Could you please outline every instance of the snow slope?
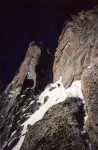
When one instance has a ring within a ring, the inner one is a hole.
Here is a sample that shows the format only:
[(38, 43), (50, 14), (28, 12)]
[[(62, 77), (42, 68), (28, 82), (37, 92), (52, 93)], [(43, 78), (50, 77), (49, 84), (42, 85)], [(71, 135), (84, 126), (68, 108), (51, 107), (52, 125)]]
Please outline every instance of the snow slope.
[(28, 123), (30, 125), (32, 125), (43, 118), (43, 117), (50, 107), (66, 100), (67, 97), (77, 97), (83, 99), (83, 95), (81, 89), (81, 81), (79, 80), (73, 82), (71, 86), (72, 87), (70, 87), (66, 89), (64, 87), (62, 83), (62, 77), (60, 77), (60, 80), (54, 83), (49, 85), (50, 86), (46, 88), (39, 97), (38, 102), (42, 104), (41, 105), (39, 109), (33, 114), (22, 124), (23, 128), (22, 132), (21, 133), (20, 139), (16, 146), (11, 150), (19, 150), (21, 147), (25, 137), (27, 130)]

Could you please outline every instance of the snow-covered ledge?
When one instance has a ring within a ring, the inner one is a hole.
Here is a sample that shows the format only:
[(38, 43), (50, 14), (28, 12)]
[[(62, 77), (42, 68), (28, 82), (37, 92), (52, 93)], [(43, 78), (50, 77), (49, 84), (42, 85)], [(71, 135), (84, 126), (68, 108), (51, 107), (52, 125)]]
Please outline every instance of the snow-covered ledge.
[(19, 141), (14, 148), (11, 149), (14, 150), (19, 150), (21, 147), (25, 137), (27, 131), (27, 127), (28, 125), (32, 125), (38, 121), (42, 119), (45, 114), (49, 109), (50, 108), (55, 105), (66, 100), (66, 98), (71, 97), (76, 97), (82, 99), (83, 99), (83, 96), (81, 88), (81, 82), (80, 80), (74, 81), (70, 87), (66, 89), (64, 87), (62, 81), (62, 77), (60, 77), (59, 81), (56, 82), (52, 84), (50, 84), (50, 86), (45, 89), (39, 97), (38, 102), (39, 103), (41, 103), (41, 105), (39, 109), (33, 114), (22, 124), (23, 128), (22, 132), (21, 133), (20, 139)]

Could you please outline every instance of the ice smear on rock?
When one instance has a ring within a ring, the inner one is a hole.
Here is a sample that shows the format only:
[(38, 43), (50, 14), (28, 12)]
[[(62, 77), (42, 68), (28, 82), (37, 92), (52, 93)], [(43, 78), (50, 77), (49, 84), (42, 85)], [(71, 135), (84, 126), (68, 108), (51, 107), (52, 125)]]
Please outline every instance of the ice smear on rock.
[[(51, 85), (43, 91), (45, 92), (41, 92), (43, 93), (39, 96), (38, 102), (42, 104), (41, 105), (39, 109), (33, 114), (22, 124), (23, 128), (22, 132), (21, 133), (20, 139), (19, 141), (14, 148), (11, 149), (14, 150), (19, 150), (21, 147), (25, 137), (26, 131), (27, 133), (27, 128), (28, 124), (31, 125), (32, 125), (43, 118), (43, 117), (50, 107), (66, 100), (67, 97), (77, 97), (83, 99), (83, 95), (81, 89), (81, 81), (79, 80), (73, 82), (71, 86), (67, 89), (65, 89), (62, 83), (62, 77), (59, 78), (61, 79), (53, 84), (49, 84)], [(47, 100), (45, 103), (45, 99), (47, 96)], [(52, 90), (49, 89), (53, 88), (52, 89)]]

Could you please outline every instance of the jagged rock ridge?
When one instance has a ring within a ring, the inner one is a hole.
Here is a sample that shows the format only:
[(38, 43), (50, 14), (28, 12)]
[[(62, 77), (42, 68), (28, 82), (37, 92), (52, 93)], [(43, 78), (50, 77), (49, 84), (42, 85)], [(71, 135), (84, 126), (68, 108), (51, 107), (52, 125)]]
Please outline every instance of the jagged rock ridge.
[[(39, 107), (39, 103), (36, 104), (37, 96), (35, 91), (39, 92), (36, 89), (38, 85), (39, 87), (39, 82), (36, 82), (36, 74), (38, 75), (38, 71), (35, 74), (35, 70), (38, 70), (39, 68), (41, 77), (43, 78), (43, 72), (41, 72), (41, 70), (42, 69), (44, 72), (45, 75), (49, 66), (50, 67), (51, 66), (47, 65), (47, 62), (44, 62), (42, 67), (41, 69), (37, 66), (39, 61), (39, 59), (40, 55), (42, 60), (43, 60), (43, 56), (42, 56), (40, 47), (39, 47), (33, 42), (31, 43), (30, 44), (24, 60), (16, 75), (13, 80), (8, 86), (4, 92), (1, 98), (0, 113), (0, 143), (1, 149), (3, 146), (3, 149), (10, 149), (17, 143), (19, 139), (19, 135), (21, 131), (21, 126), (20, 126), (29, 116), (31, 114), (36, 111)], [(50, 82), (48, 81), (47, 80), (47, 76), (45, 77), (44, 75), (44, 79), (42, 81), (42, 86)], [(49, 57), (48, 55), (50, 54), (46, 54), (47, 61), (51, 61), (53, 59), (51, 55)], [(12, 134), (16, 129), (16, 133), (15, 137), (16, 138), (12, 137)], [(40, 93), (42, 91), (42, 87), (40, 87), (39, 89)], [(44, 69), (44, 65), (48, 66)], [(10, 144), (12, 145), (9, 144), (12, 140), (14, 141)], [(49, 72), (50, 74), (50, 69)]]
[[(17, 74), (13, 80), (8, 86), (4, 92), (1, 99), (0, 106), (0, 149), (5, 150), (13, 150), (17, 149), (26, 150), (76, 150), (92, 150), (90, 149), (98, 150), (98, 137), (97, 133), (98, 119), (97, 96), (98, 98), (98, 39), (97, 41), (98, 33), (98, 6), (92, 10), (85, 12), (82, 11), (78, 16), (72, 16), (72, 21), (67, 22), (64, 28), (59, 40), (59, 44), (56, 52), (55, 57), (53, 69), (53, 74), (54, 82), (58, 80), (62, 75), (62, 83), (61, 80), (53, 84), (49, 85), (45, 88), (46, 84), (49, 84), (52, 76), (50, 64), (52, 65), (53, 57), (49, 54), (41, 53), (41, 48), (33, 42), (30, 45), (25, 58)], [(26, 123), (26, 131), (22, 132)], [(44, 87), (45, 89), (41, 96), (40, 94), (42, 91)], [(81, 95), (83, 90), (84, 100)], [(81, 89), (81, 84), (78, 83), (82, 83), (82, 92)], [(28, 123), (29, 120), (34, 123)], [(80, 81), (73, 82), (78, 79)], [(43, 113), (43, 108), (46, 110)], [(21, 145), (19, 145), (21, 140), (22, 139)], [(86, 119), (84, 118), (87, 113)], [(68, 87), (71, 85), (72, 83), (72, 87)], [(35, 115), (38, 113), (38, 116)], [(45, 60), (43, 60), (45, 56)]]

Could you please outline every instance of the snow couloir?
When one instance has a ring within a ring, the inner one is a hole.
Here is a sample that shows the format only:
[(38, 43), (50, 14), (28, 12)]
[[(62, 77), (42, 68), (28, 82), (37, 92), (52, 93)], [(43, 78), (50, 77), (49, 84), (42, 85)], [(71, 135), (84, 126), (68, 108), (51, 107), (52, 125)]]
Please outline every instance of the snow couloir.
[(19, 141), (14, 148), (11, 149), (14, 150), (19, 150), (21, 147), (25, 137), (27, 130), (28, 123), (30, 125), (32, 125), (43, 118), (43, 117), (50, 107), (51, 107), (61, 102), (65, 101), (67, 97), (77, 97), (81, 99), (83, 99), (83, 96), (81, 88), (81, 81), (79, 80), (74, 81), (71, 86), (72, 87), (70, 87), (66, 89), (64, 87), (62, 81), (62, 77), (60, 77), (59, 81), (58, 81), (54, 83), (49, 85), (39, 97), (38, 102), (39, 103), (41, 103), (41, 105), (39, 109), (33, 114), (22, 124), (23, 128), (22, 132), (21, 133), (20, 139)]

